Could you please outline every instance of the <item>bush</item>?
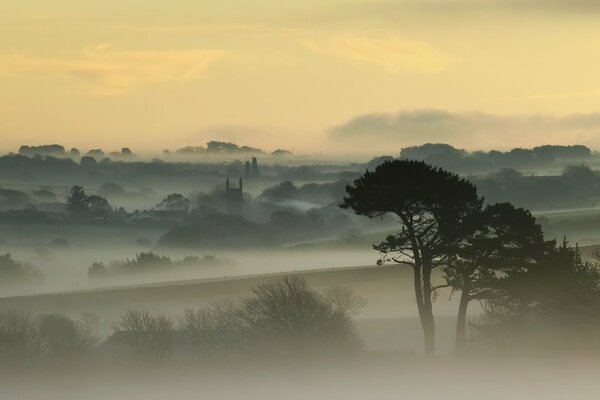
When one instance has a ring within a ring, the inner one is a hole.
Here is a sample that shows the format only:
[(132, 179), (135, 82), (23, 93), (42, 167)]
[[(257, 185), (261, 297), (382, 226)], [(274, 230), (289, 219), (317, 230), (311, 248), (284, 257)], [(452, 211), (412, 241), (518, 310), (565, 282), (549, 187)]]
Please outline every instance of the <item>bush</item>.
[(83, 356), (90, 353), (94, 349), (99, 339), (93, 335), (90, 329), (82, 323), (73, 320), (64, 315), (58, 314), (48, 314), (40, 317), (38, 328), (40, 345), (43, 353), (52, 357), (67, 358), (75, 358)]
[(39, 281), (41, 278), (41, 274), (38, 269), (29, 264), (19, 262), (13, 259), (9, 253), (0, 255), (0, 285), (4, 284), (25, 283), (29, 283)]
[(149, 356), (161, 360), (168, 358), (173, 354), (174, 348), (174, 325), (171, 318), (162, 314), (153, 315), (149, 311), (132, 309), (127, 311), (122, 314), (116, 329), (121, 332), (120, 339), (123, 344), (137, 356)]
[(186, 309), (185, 314), (180, 323), (181, 331), (185, 334), (186, 341), (194, 351), (194, 355), (211, 360), (216, 355), (220, 355), (226, 357), (236, 349), (238, 342), (239, 325), (238, 310), (232, 302), (218, 302), (205, 309), (196, 310)]
[(251, 347), (264, 350), (266, 345), (269, 349), (282, 353), (287, 353), (297, 351), (304, 353), (318, 353), (323, 351), (342, 350), (347, 350), (356, 345), (357, 339), (349, 313), (350, 309), (344, 309), (331, 303), (325, 296), (310, 288), (306, 280), (292, 275), (269, 282), (260, 284), (253, 292), (253, 296), (243, 299), (241, 303), (240, 318), (246, 338), (252, 343)]
[(88, 271), (88, 275), (92, 278), (96, 278), (105, 277), (107, 276), (109, 272), (103, 262), (95, 262), (89, 267)]
[(37, 325), (34, 317), (28, 313), (15, 310), (5, 310), (0, 313), (0, 359), (12, 362), (15, 361), (23, 361), (28, 359), (34, 355), (37, 345)]

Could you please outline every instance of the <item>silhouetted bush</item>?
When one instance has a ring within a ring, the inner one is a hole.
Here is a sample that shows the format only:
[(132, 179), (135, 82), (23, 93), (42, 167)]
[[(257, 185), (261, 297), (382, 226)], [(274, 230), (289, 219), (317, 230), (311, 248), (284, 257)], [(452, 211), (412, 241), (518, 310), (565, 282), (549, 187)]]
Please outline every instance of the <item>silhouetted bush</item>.
[(31, 314), (15, 310), (6, 310), (0, 312), (0, 361), (5, 361), (9, 363), (18, 362), (23, 362), (28, 360), (36, 355), (38, 346), (37, 325), (35, 318)]
[(245, 350), (252, 352), (262, 352), (267, 351), (273, 354), (320, 354), (331, 351), (347, 351), (355, 348), (358, 342), (349, 313), (353, 307), (345, 309), (331, 303), (327, 297), (312, 289), (303, 278), (291, 275), (272, 281), (259, 284), (253, 291), (253, 295), (242, 300), (240, 306), (240, 322)]
[(39, 282), (42, 276), (39, 270), (30, 264), (20, 262), (13, 259), (9, 253), (0, 255), (0, 286), (3, 285), (18, 283), (30, 283)]
[(119, 341), (137, 356), (148, 357), (163, 360), (171, 357), (174, 351), (174, 324), (171, 318), (163, 314), (153, 314), (146, 310), (136, 310), (132, 309), (122, 313), (116, 328), (119, 334)]
[(90, 328), (78, 321), (73, 320), (64, 315), (58, 314), (50, 314), (41, 316), (38, 324), (39, 338), (41, 348), (43, 352), (49, 356), (56, 358), (66, 358), (70, 359), (77, 358), (87, 355), (94, 349), (98, 341), (97, 337), (93, 335)]
[(235, 305), (231, 302), (218, 302), (206, 308), (197, 310), (186, 309), (184, 316), (180, 322), (180, 328), (184, 335), (192, 350), (194, 355), (203, 359), (211, 359), (216, 356), (227, 357), (238, 350), (240, 332), (239, 328), (239, 311)]

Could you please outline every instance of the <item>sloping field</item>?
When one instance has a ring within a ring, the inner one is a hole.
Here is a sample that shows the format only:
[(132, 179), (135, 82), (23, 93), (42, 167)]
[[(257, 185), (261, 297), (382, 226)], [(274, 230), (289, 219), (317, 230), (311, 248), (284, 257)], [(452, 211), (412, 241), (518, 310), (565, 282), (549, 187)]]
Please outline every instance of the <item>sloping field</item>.
[[(0, 308), (14, 308), (37, 313), (49, 313), (58, 312), (74, 316), (84, 313), (95, 313), (100, 319), (100, 334), (109, 335), (119, 314), (128, 308), (144, 308), (154, 311), (166, 312), (176, 316), (182, 314), (185, 308), (198, 308), (219, 300), (236, 299), (250, 294), (253, 287), (262, 282), (277, 278), (284, 273), (275, 273), (225, 278), (194, 280), (160, 284), (115, 287), (37, 295), (0, 298)], [(412, 285), (412, 272), (409, 268), (394, 266), (358, 266), (340, 268), (299, 271), (295, 273), (307, 279), (314, 288), (321, 289), (332, 286), (348, 287), (368, 300), (368, 305), (363, 309), (356, 322), (359, 334), (367, 347), (376, 350), (420, 351), (422, 344), (420, 326), (417, 316)], [(448, 293), (441, 293), (435, 306), (438, 323), (440, 350), (450, 347), (456, 304), (448, 299)]]

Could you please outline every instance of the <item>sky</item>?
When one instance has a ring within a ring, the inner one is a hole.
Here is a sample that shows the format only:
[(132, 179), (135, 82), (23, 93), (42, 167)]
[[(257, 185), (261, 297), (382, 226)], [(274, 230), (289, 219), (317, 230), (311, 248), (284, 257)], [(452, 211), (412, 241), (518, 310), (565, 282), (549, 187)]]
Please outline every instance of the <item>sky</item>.
[(84, 149), (101, 147), (108, 152), (126, 146), (141, 152), (156, 152), (188, 145), (200, 145), (209, 140), (225, 140), (272, 150), (283, 147), (298, 153), (396, 154), (401, 147), (428, 142), (445, 142), (468, 149), (525, 147), (546, 143), (570, 144), (581, 143), (600, 149), (600, 2), (591, 0), (391, 0), (48, 0), (42, 1), (0, 0), (0, 150), (14, 151), (22, 144), (59, 143)]

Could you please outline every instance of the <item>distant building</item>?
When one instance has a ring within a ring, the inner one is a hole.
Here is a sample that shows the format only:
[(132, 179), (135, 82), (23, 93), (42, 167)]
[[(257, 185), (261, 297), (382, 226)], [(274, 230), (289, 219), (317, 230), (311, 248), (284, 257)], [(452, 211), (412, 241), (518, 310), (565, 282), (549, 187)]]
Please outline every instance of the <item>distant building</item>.
[(257, 159), (256, 157), (252, 157), (251, 172), (252, 179), (253, 178), (258, 178), (260, 175)]
[(244, 172), (244, 176), (247, 180), (248, 179), (258, 178), (260, 175), (258, 163), (256, 157), (252, 157), (252, 161), (246, 161), (245, 163)]
[(243, 211), (243, 182), (240, 176), (239, 183), (239, 187), (235, 188), (231, 186), (229, 178), (227, 176), (226, 183), (226, 205), (225, 203), (227, 213), (234, 214), (241, 214)]

